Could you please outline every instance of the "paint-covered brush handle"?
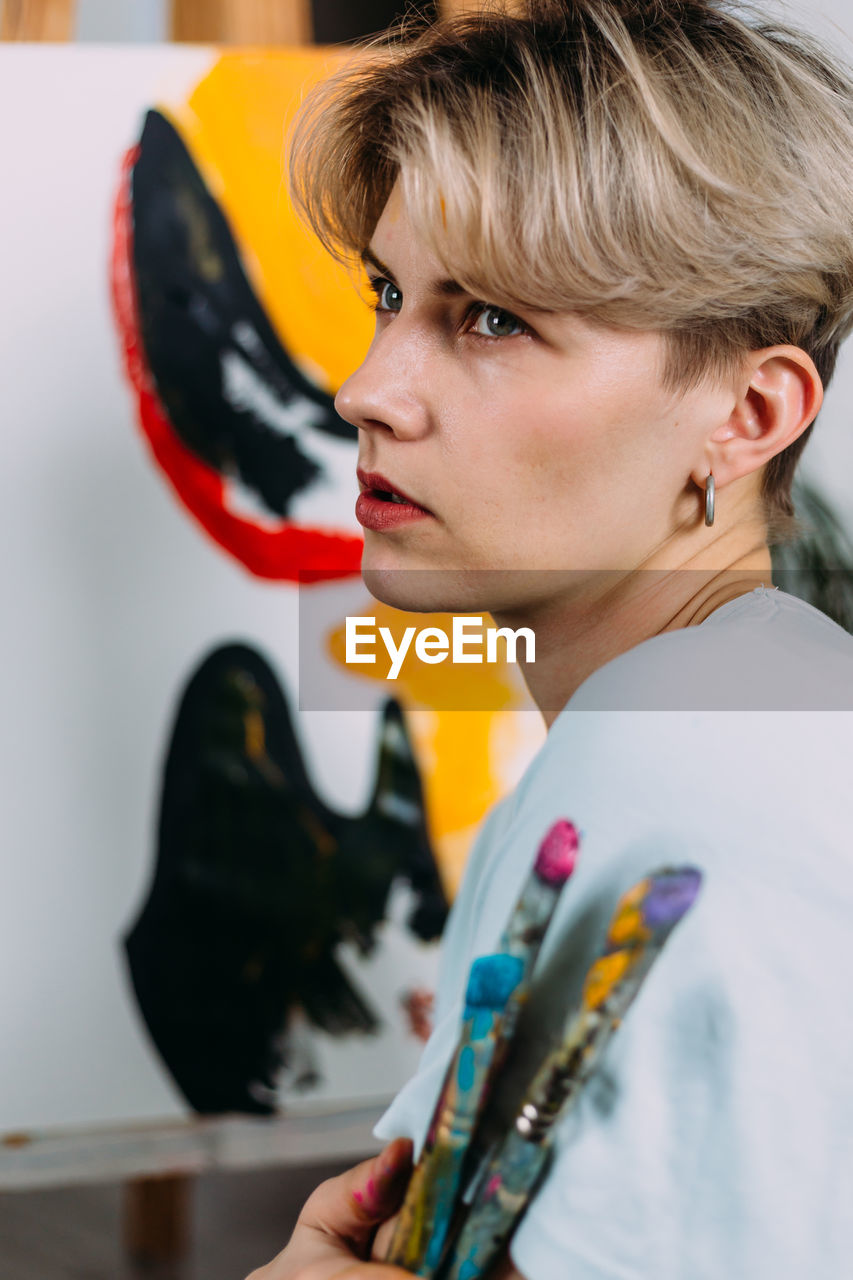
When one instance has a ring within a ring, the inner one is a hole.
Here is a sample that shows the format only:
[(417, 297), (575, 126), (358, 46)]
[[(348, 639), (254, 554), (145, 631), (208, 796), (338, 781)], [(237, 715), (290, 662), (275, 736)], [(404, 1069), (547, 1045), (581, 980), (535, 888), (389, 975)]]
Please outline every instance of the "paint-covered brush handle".
[(437, 1265), (454, 1208), (458, 1173), (479, 1114), (479, 1095), (475, 1087), (491, 1059), (495, 1033), (508, 999), (523, 976), (523, 966), (519, 958), (500, 954), (476, 959), (469, 977), (460, 1042), (454, 1054), (429, 1131), (423, 1153), (414, 1169), (385, 1260), (424, 1276), (431, 1275)]
[(425, 1277), (432, 1276), (440, 1260), (456, 1205), (468, 1145), (517, 1021), (544, 934), (562, 889), (575, 867), (579, 841), (575, 826), (562, 819), (551, 826), (540, 845), (535, 862), (501, 938), (501, 949), (497, 954), (476, 959), (470, 972), (460, 1037), (433, 1114), (424, 1149), (412, 1177), (385, 1260)]
[(573, 823), (561, 818), (549, 828), (540, 844), (532, 867), (498, 945), (499, 951), (528, 958), (541, 942), (547, 929), (564, 886), (572, 874), (576, 865), (580, 841), (579, 833)]
[(475, 1280), (486, 1275), (522, 1218), (547, 1168), (554, 1124), (574, 1104), (584, 1084), (600, 1063), (607, 1044), (628, 1010), (672, 930), (694, 904), (701, 882), (701, 874), (693, 867), (663, 870), (647, 877), (621, 898), (609, 927), (604, 948), (588, 972), (578, 1010), (569, 1018), (562, 1043), (549, 1053), (529, 1085), (511, 1130), (490, 1160), (442, 1273), (442, 1280)]

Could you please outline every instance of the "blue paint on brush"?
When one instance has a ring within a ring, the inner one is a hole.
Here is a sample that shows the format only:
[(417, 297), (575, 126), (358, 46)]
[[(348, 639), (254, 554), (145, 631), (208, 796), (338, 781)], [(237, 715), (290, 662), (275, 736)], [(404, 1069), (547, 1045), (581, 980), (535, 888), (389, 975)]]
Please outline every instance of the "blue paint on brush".
[(433, 1233), (430, 1238), (425, 1255), (425, 1262), (428, 1275), (437, 1270), (442, 1256), (444, 1243), (450, 1221), (450, 1209), (452, 1205), (440, 1211), (433, 1225)]
[(494, 1028), (496, 1017), (495, 1011), (488, 1009), (477, 1009), (472, 1012), (470, 1030), (470, 1037), (472, 1041), (480, 1041), (487, 1037)]
[(478, 958), (472, 963), (465, 999), (465, 1017), (472, 1017), (477, 1010), (493, 1011), (503, 1009), (506, 1005), (510, 996), (523, 977), (524, 964), (521, 958), (504, 953), (499, 953)]
[(466, 1046), (460, 1053), (457, 1074), (458, 1086), (462, 1092), (469, 1092), (475, 1080), (476, 1057), (474, 1051), (470, 1046)]

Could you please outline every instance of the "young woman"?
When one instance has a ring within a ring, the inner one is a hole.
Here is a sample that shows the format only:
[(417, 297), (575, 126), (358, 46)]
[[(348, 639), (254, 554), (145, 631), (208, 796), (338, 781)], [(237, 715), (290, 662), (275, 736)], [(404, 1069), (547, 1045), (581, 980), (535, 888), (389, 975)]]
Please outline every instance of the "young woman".
[[(806, 37), (731, 6), (698, 0), (532, 0), (520, 11), (495, 10), (434, 25), (373, 46), (308, 102), (293, 143), (293, 191), (308, 220), (333, 252), (364, 261), (378, 317), (371, 350), (337, 395), (338, 411), (360, 429), (358, 515), (365, 529), (363, 577), (375, 596), (403, 609), (489, 612), (499, 625), (533, 629), (537, 651), (524, 676), (549, 728), (546, 743), (514, 793), (489, 815), (474, 847), (446, 937), (435, 1027), (419, 1068), (376, 1131), (421, 1142), (456, 1037), (469, 962), (493, 949), (544, 831), (560, 816), (582, 829), (581, 857), (544, 948), (509, 1081), (534, 1067), (576, 995), (617, 895), (652, 868), (685, 861), (703, 868), (704, 887), (570, 1119), (558, 1130), (555, 1162), (512, 1243), (504, 1274), (535, 1280), (683, 1280), (844, 1275), (853, 1252), (853, 1017), (847, 979), (853, 905), (853, 856), (846, 802), (851, 725), (853, 702), (853, 638), (814, 608), (772, 586), (770, 548), (796, 531), (790, 481), (853, 316), (853, 88), (847, 74)], [(315, 1193), (288, 1248), (256, 1278), (390, 1275), (365, 1257), (375, 1223), (391, 1211), (407, 1147), (396, 1141), (372, 1208), (352, 1198), (378, 1166), (364, 1166)]]

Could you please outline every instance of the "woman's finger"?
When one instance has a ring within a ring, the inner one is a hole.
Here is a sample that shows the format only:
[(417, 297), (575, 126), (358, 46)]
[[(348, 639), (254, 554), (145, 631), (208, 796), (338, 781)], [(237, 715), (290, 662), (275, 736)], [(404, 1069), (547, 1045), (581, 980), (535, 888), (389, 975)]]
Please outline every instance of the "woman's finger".
[(383, 1261), (387, 1255), (399, 1214), (395, 1213), (392, 1217), (383, 1222), (376, 1232), (371, 1248), (371, 1259), (375, 1261)]
[(376, 1156), (321, 1184), (306, 1201), (288, 1244), (283, 1251), (266, 1266), (252, 1273), (248, 1280), (412, 1280), (407, 1271), (364, 1260), (369, 1252), (371, 1238), (378, 1225), (396, 1211), (402, 1201), (411, 1170), (412, 1144), (408, 1139), (396, 1139)]
[(412, 1142), (407, 1139), (395, 1139), (379, 1154), (317, 1187), (304, 1206), (297, 1222), (297, 1228), (309, 1228), (357, 1245), (367, 1245), (377, 1226), (395, 1213), (402, 1201), (412, 1166)]

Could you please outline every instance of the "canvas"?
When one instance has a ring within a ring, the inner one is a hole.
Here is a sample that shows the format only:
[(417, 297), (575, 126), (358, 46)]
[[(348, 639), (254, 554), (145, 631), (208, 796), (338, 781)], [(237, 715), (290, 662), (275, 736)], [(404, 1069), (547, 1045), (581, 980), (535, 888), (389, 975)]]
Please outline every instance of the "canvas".
[[(518, 777), (544, 733), (511, 671), (488, 675), (489, 711), (444, 711), (440, 690), (348, 672), (339, 649), (344, 608), (370, 604), (359, 576), (355, 431), (334, 414), (333, 392), (369, 342), (371, 315), (353, 282), (297, 224), (281, 186), (282, 137), (303, 86), (330, 66), (330, 52), (26, 47), (0, 49), (6, 110), (23, 125), (5, 138), (4, 356), (9, 457), (5, 511), (16, 552), (7, 558), (5, 666), (11, 677), (4, 754), (6, 914), (2, 935), (4, 1039), (1, 1130), (7, 1133), (208, 1115), (382, 1104), (412, 1071), (420, 1051), (442, 924), (481, 815)], [(300, 625), (332, 690), (359, 685), (358, 711), (332, 695), (324, 711), (300, 708)]]

